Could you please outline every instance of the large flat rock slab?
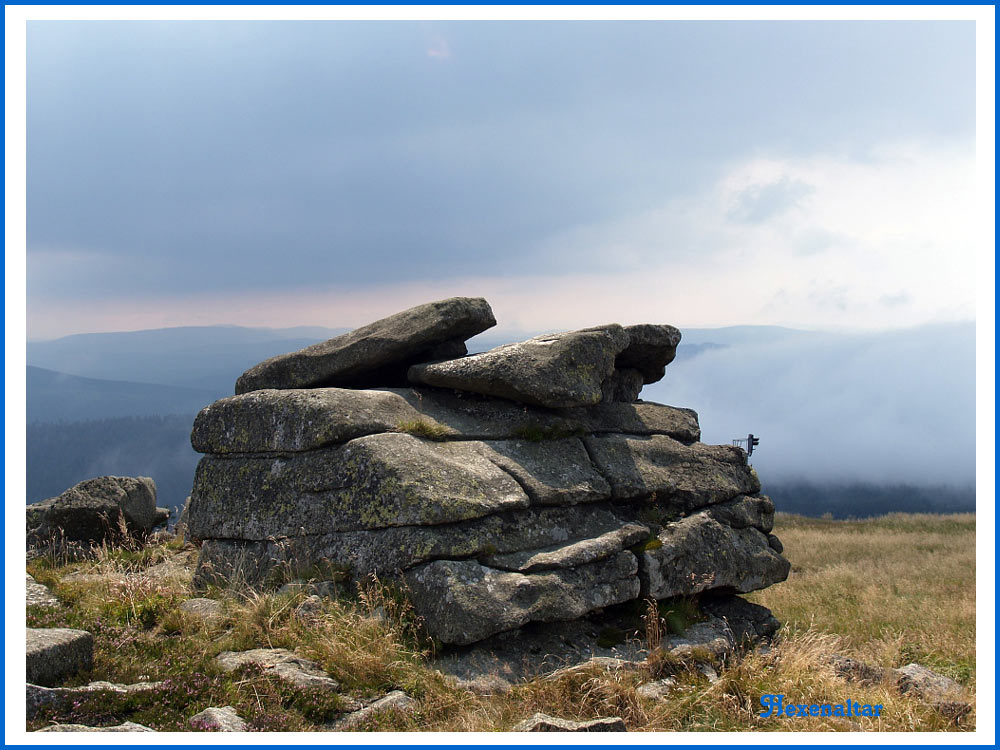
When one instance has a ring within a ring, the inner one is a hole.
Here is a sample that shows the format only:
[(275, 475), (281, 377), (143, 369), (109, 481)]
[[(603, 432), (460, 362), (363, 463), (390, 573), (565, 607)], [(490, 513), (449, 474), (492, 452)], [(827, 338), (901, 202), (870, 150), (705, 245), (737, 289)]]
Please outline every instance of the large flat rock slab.
[(629, 337), (618, 324), (536, 337), (526, 341), (502, 346), (483, 353), (455, 360), (412, 366), (409, 371), (409, 378), (412, 382), (505, 398), (522, 403), (546, 407), (588, 406), (601, 402), (603, 397), (602, 384), (614, 373), (615, 359), (629, 344)]
[(320, 531), (330, 532), (414, 525), (431, 525), (468, 520), (506, 510), (527, 507), (531, 501), (513, 477), (483, 455), (482, 447), (472, 442), (433, 443), (405, 434), (382, 434), (356, 439), (339, 448), (320, 450), (284, 458), (204, 457), (197, 468), (189, 513), (189, 533), (196, 539), (218, 538), (259, 539)]
[(473, 561), (436, 561), (407, 571), (404, 575), (415, 608), (431, 634), (446, 644), (469, 644), (504, 631), (513, 629), (534, 621), (570, 620), (600, 608), (637, 598), (640, 585), (636, 576), (637, 560), (631, 552), (622, 552), (607, 559), (570, 569), (560, 569), (529, 575), (492, 569)]
[(466, 353), (463, 341), (497, 324), (489, 305), (483, 298), (456, 297), (414, 307), (300, 351), (276, 356), (254, 366), (241, 375), (236, 384), (236, 394), (268, 388), (308, 388), (322, 386), (364, 387), (405, 383), (405, 373), (412, 364)]
[(266, 539), (255, 541), (224, 539), (208, 539), (202, 545), (196, 584), (200, 586), (218, 578), (258, 583), (266, 577), (269, 570), (287, 562), (306, 566), (324, 561), (343, 567), (355, 580), (362, 580), (374, 573), (384, 580), (394, 577), (401, 571), (438, 559), (459, 559), (531, 551), (528, 557), (618, 532), (627, 523), (620, 513), (621, 509), (599, 504), (573, 507), (533, 507), (521, 511), (501, 513), (465, 522), (430, 526), (390, 527), (382, 529), (298, 535), (284, 539)]
[(26, 679), (30, 683), (43, 686), (51, 686), (79, 672), (90, 669), (93, 664), (93, 637), (88, 631), (62, 628), (27, 628), (26, 637)]
[(627, 523), (620, 528), (595, 537), (572, 542), (564, 545), (555, 545), (539, 550), (528, 550), (500, 555), (487, 556), (482, 562), (489, 567), (527, 574), (552, 569), (576, 567), (612, 556), (630, 546), (648, 538), (651, 532), (647, 527), (636, 523)]
[(761, 490), (759, 481), (747, 463), (746, 454), (739, 449), (728, 446), (714, 446), (698, 443), (687, 445), (662, 434), (644, 437), (620, 435), (595, 435), (583, 438), (589, 453), (599, 470), (612, 486), (613, 497), (625, 499), (655, 496), (661, 504), (668, 501), (681, 510), (689, 510), (729, 500), (741, 494), (753, 494)]
[(302, 452), (341, 444), (359, 437), (380, 433), (409, 432), (431, 436), (439, 440), (483, 440), (526, 439), (539, 441), (590, 433), (665, 434), (687, 444), (701, 439), (696, 412), (654, 403), (601, 403), (593, 407), (556, 410), (528, 407), (506, 400), (440, 390), (411, 388), (360, 390), (332, 388), (261, 390), (222, 399), (204, 408), (195, 419), (191, 439), (195, 451), (209, 454)]
[(786, 580), (790, 567), (790, 563), (772, 549), (765, 534), (753, 527), (734, 529), (718, 522), (705, 511), (666, 525), (658, 535), (659, 546), (650, 547), (640, 555), (640, 573), (643, 594), (660, 599), (718, 589), (746, 593)]

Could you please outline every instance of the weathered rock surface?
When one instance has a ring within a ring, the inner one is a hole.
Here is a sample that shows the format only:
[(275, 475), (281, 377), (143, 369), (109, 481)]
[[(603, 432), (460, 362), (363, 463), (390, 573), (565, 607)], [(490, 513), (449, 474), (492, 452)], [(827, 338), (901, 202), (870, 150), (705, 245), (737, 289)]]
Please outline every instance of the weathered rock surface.
[(119, 725), (104, 727), (93, 727), (80, 724), (58, 724), (46, 727), (36, 731), (43, 732), (152, 732), (156, 731), (146, 726), (130, 722), (125, 722)]
[(60, 603), (57, 597), (45, 586), (38, 583), (30, 574), (26, 574), (26, 606), (58, 607)]
[(641, 324), (628, 326), (624, 329), (629, 338), (629, 346), (617, 356), (615, 367), (620, 370), (631, 369), (640, 373), (644, 385), (659, 381), (664, 377), (666, 366), (672, 362), (676, 355), (676, 349), (681, 339), (681, 333), (677, 328), (667, 325)]
[(743, 645), (770, 638), (780, 629), (780, 623), (767, 608), (747, 601), (738, 596), (728, 595), (709, 596), (705, 595), (699, 601), (703, 610), (725, 622), (728, 626), (736, 643)]
[(957, 723), (971, 711), (971, 705), (968, 701), (966, 692), (958, 682), (916, 663), (912, 663), (891, 671), (901, 693), (914, 695), (946, 717)]
[(81, 482), (58, 496), (27, 506), (26, 519), (29, 544), (41, 542), (53, 537), (69, 542), (98, 543), (118, 535), (118, 517), (123, 517), (131, 534), (146, 534), (167, 521), (169, 510), (156, 507), (156, 485), (150, 477), (131, 477), (103, 476)]
[(622, 435), (597, 435), (583, 438), (587, 449), (597, 468), (612, 486), (612, 497), (622, 499), (655, 496), (660, 503), (667, 503), (676, 510), (688, 510), (729, 500), (741, 494), (752, 494), (760, 491), (759, 481), (747, 465), (746, 456), (740, 449), (727, 446), (710, 446), (699, 443), (686, 445), (665, 435), (640, 436)]
[(93, 663), (93, 636), (87, 631), (63, 628), (27, 628), (26, 637), (26, 678), (29, 683), (45, 686), (54, 685), (65, 678), (91, 668)]
[(894, 683), (902, 694), (913, 696), (951, 720), (957, 723), (971, 711), (972, 705), (968, 702), (966, 692), (960, 684), (951, 679), (917, 663), (911, 663), (903, 667), (889, 670), (834, 653), (830, 658), (830, 662), (837, 674), (850, 681), (868, 685), (875, 685), (888, 681)]
[(596, 609), (636, 598), (639, 592), (635, 556), (626, 551), (609, 558), (570, 569), (557, 569), (540, 574), (527, 575), (490, 569), (473, 561), (439, 561), (420, 566), (405, 573), (405, 580), (412, 593), (415, 608), (426, 623), (431, 635), (448, 644), (469, 644), (500, 632), (516, 628), (529, 622), (573, 619)]
[(666, 678), (652, 682), (644, 683), (635, 688), (637, 695), (648, 700), (658, 701), (668, 698), (676, 686), (676, 681), (671, 678)]
[(561, 546), (497, 555), (487, 556), (483, 563), (490, 567), (527, 574), (555, 568), (570, 568), (607, 558), (640, 541), (647, 539), (650, 533), (647, 527), (634, 523), (628, 523), (619, 529), (611, 531), (594, 538), (585, 539)]
[(517, 439), (539, 440), (590, 433), (664, 434), (687, 444), (701, 439), (697, 418), (693, 411), (652, 403), (602, 403), (592, 407), (550, 410), (524, 406), (505, 400), (433, 390), (399, 389), (353, 390), (338, 387), (290, 390), (261, 390), (220, 400), (206, 407), (197, 415), (192, 432), (192, 446), (199, 452), (217, 454), (242, 453), (294, 453), (341, 444), (353, 439), (379, 433), (408, 431), (429, 434), (440, 440), (494, 440)]
[(278, 541), (269, 540), (251, 541), (224, 539), (209, 539), (202, 544), (198, 582), (232, 578), (251, 583), (261, 582), (270, 569), (287, 562), (315, 560), (334, 561), (345, 566), (355, 578), (362, 579), (373, 573), (384, 579), (392, 578), (394, 574), (432, 560), (479, 557), (533, 550), (538, 552), (615, 532), (628, 522), (623, 514), (628, 508), (601, 503), (574, 507), (542, 507), (492, 515), (466, 522), (428, 526), (410, 526), (317, 535), (301, 535)]
[(578, 732), (622, 732), (627, 731), (624, 721), (618, 717), (601, 718), (587, 721), (579, 721), (557, 718), (540, 712), (514, 726), (511, 731), (518, 732), (550, 732), (555, 731)]
[(412, 366), (408, 372), (411, 382), (505, 398), (527, 404), (546, 407), (589, 406), (600, 402), (603, 396), (602, 385), (614, 372), (615, 359), (629, 344), (629, 337), (619, 325), (613, 324), (594, 328), (541, 336), (519, 343), (505, 345), (486, 352), (455, 360)]
[(462, 342), (497, 323), (485, 299), (456, 297), (411, 308), (329, 340), (292, 353), (276, 356), (250, 368), (237, 381), (236, 394), (268, 388), (304, 388), (326, 386), (363, 386), (397, 385), (405, 383), (405, 373), (411, 364), (462, 355), (466, 350)]
[(74, 687), (46, 687), (30, 683), (26, 683), (26, 712), (28, 720), (34, 718), (43, 708), (67, 706), (93, 692), (104, 692), (122, 695), (153, 690), (161, 686), (163, 682), (145, 682), (130, 684), (120, 684), (101, 681), (95, 681), (84, 686)]
[[(187, 517), (189, 537), (202, 542), (194, 585), (232, 581), (275, 588), (290, 575), (306, 578), (321, 574), (349, 586), (370, 576), (405, 584), (429, 632), (446, 644), (466, 645), (526, 626), (570, 620), (649, 593), (660, 598), (699, 592), (748, 591), (784, 579), (788, 568), (771, 533), (774, 509), (740, 448), (702, 445), (697, 416), (692, 410), (636, 401), (642, 385), (661, 379), (681, 337), (673, 326), (647, 324), (625, 328), (614, 324), (543, 336), (466, 357), (460, 341), (494, 322), (485, 301), (461, 299), (415, 308), (325, 343), (262, 363), (244, 375), (234, 396), (205, 407), (195, 420), (191, 445), (205, 454), (197, 470)], [(734, 618), (757, 634), (758, 621)]]
[(355, 439), (340, 448), (325, 449), (284, 458), (205, 458), (198, 464), (192, 496), (199, 499), (190, 510), (190, 531), (194, 538), (266, 539), (273, 536), (294, 536), (304, 530), (322, 529), (329, 532), (417, 525), (434, 525), (473, 519), (502, 511), (528, 507), (531, 501), (514, 478), (490, 460), (486, 446), (475, 442), (431, 443), (406, 434), (384, 434)]
[(253, 666), (270, 673), (298, 688), (319, 688), (337, 692), (340, 687), (338, 683), (327, 675), (316, 662), (298, 656), (286, 649), (256, 649), (240, 652), (225, 651), (216, 656), (216, 661), (224, 671), (229, 672), (242, 668)]
[(189, 718), (188, 723), (193, 729), (204, 731), (237, 732), (247, 731), (248, 726), (245, 720), (237, 714), (236, 710), (231, 706), (223, 707), (209, 707)]
[(764, 534), (752, 527), (737, 529), (721, 524), (704, 511), (667, 525), (657, 536), (661, 546), (648, 549), (640, 556), (644, 593), (658, 599), (692, 594), (711, 589), (745, 593), (786, 580), (790, 564), (771, 549)]
[(367, 722), (381, 714), (392, 711), (399, 712), (408, 712), (414, 709), (416, 705), (416, 701), (401, 690), (391, 692), (367, 706), (356, 711), (326, 727), (326, 731), (354, 731), (360, 728)]

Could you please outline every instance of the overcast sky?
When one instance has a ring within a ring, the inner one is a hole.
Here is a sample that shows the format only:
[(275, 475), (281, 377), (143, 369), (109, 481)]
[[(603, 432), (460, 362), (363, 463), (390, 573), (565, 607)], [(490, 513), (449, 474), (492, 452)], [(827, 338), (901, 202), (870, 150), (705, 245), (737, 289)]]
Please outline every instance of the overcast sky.
[(220, 22), (88, 22), (30, 22), (27, 41), (27, 294), (29, 339), (79, 332), (200, 324), (353, 326), (420, 302), (451, 295), (486, 295), (503, 326), (524, 331), (645, 320), (687, 326), (770, 324), (817, 328), (884, 328), (975, 318), (975, 28), (972, 22)]

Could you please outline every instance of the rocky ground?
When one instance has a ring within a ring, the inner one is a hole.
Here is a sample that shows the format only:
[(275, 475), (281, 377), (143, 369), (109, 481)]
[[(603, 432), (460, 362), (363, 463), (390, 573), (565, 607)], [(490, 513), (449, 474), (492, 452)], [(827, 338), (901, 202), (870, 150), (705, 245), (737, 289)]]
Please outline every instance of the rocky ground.
[[(866, 662), (844, 637), (796, 627), (779, 629), (773, 641), (742, 649), (733, 636), (776, 627), (750, 605), (721, 597), (680, 599), (648, 609), (623, 605), (568, 624), (536, 624), (517, 635), (501, 635), (471, 647), (445, 648), (428, 640), (412, 610), (398, 593), (375, 582), (352, 590), (335, 581), (295, 581), (264, 594), (213, 589), (198, 596), (189, 587), (198, 550), (162, 534), (149, 545), (130, 549), (101, 549), (93, 559), (71, 562), (43, 555), (30, 561), (27, 592), (29, 672), (27, 729), (50, 731), (305, 731), (427, 730), (448, 731), (590, 731), (794, 729), (829, 731), (970, 729), (975, 723), (970, 688), (919, 665), (889, 666)], [(762, 719), (759, 698), (765, 694), (786, 694), (811, 703), (850, 700), (885, 707), (881, 717)]]

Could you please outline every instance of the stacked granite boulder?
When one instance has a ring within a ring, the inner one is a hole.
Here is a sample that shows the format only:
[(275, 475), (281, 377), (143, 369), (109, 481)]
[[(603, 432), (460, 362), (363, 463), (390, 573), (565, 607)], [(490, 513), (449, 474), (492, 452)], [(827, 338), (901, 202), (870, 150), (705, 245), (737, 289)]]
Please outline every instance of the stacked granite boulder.
[(748, 592), (786, 579), (789, 567), (771, 530), (774, 510), (740, 448), (704, 445), (694, 411), (636, 400), (642, 386), (662, 378), (681, 338), (670, 325), (609, 325), (544, 336), (466, 356), (465, 340), (496, 324), (484, 299), (454, 298), (413, 308), (326, 342), (258, 364), (238, 379), (235, 395), (204, 408), (195, 421), (191, 444), (202, 454), (189, 504), (189, 534), (202, 542), (198, 581), (228, 577), (261, 586), (282, 565), (338, 567), (358, 579), (372, 574), (403, 582), (431, 634), (447, 644), (468, 644), (531, 622), (566, 620), (640, 597), (666, 598), (705, 591)]

